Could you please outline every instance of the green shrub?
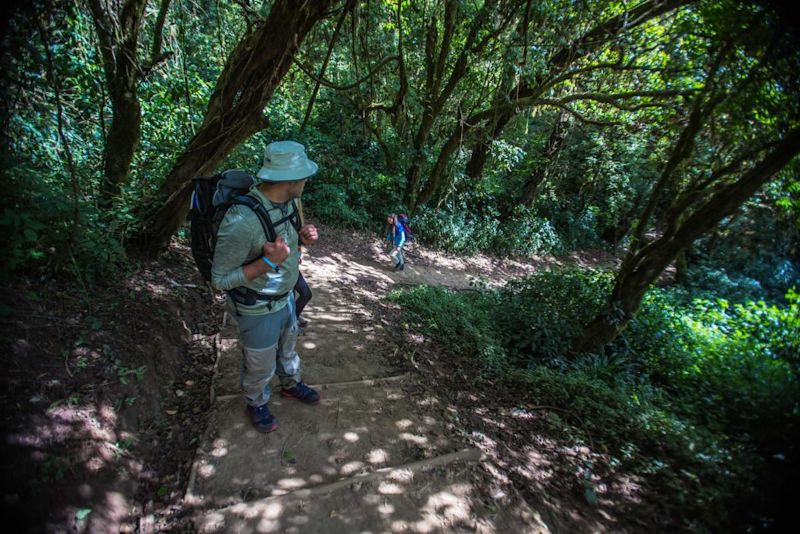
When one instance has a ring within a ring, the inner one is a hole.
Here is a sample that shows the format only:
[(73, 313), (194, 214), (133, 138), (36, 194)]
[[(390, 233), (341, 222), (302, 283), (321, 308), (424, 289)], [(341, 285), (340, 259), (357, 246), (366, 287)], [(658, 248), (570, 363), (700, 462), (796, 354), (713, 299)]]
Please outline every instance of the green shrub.
[(338, 185), (323, 183), (317, 185), (303, 196), (316, 217), (328, 224), (333, 225), (352, 227), (359, 227), (365, 224), (369, 219), (369, 215), (362, 211), (358, 211), (349, 206), (347, 192)]
[(572, 339), (600, 308), (610, 291), (613, 279), (609, 273), (569, 269), (542, 272), (508, 283), (502, 292), (501, 314), (499, 320), (505, 345), (522, 365), (542, 359), (552, 362), (557, 360), (562, 361)]
[(765, 440), (779, 441), (787, 423), (786, 418), (800, 409), (800, 385), (798, 381), (798, 355), (800, 351), (800, 314), (797, 303), (797, 294), (791, 291), (787, 294), (788, 305), (783, 307), (752, 301), (731, 306), (726, 300), (696, 299), (690, 306), (673, 303), (668, 291), (651, 292), (638, 316), (632, 322), (626, 335), (651, 382), (670, 392), (674, 409), (692, 416), (715, 429), (762, 435)]
[(496, 331), (494, 312), (496, 300), (495, 294), (488, 292), (484, 293), (472, 291), (456, 292), (437, 287), (420, 286), (404, 291), (395, 291), (389, 294), (389, 300), (401, 304), (404, 308), (406, 316), (424, 333), (442, 342), (451, 352), (474, 358), (486, 369), (500, 370), (506, 367), (506, 355)]
[(561, 240), (555, 229), (548, 220), (536, 216), (533, 210), (520, 206), (515, 209), (512, 217), (499, 227), (499, 231), (494, 237), (492, 244), (492, 252), (501, 255), (520, 255), (529, 256), (535, 254), (545, 254), (562, 251), (563, 247)]
[(685, 289), (652, 288), (646, 295), (639, 312), (603, 355), (577, 357), (566, 354), (571, 340), (602, 307), (611, 290), (613, 277), (610, 273), (569, 269), (543, 272), (510, 283), (502, 290), (460, 294), (431, 287), (393, 293), (392, 299), (404, 306), (413, 322), (450, 351), (480, 360), (484, 369), (490, 368), (523, 400), (550, 411), (548, 419), (558, 431), (608, 446), (616, 462), (623, 462), (641, 474), (651, 476), (670, 490), (673, 501), (702, 528), (721, 528), (727, 517), (730, 499), (756, 495), (758, 477), (770, 456), (792, 451), (800, 425), (800, 296), (791, 289), (781, 305), (754, 301), (733, 305), (722, 299), (695, 298)]
[(421, 207), (415, 215), (413, 223), (415, 227), (415, 231), (422, 241), (433, 245), (446, 251), (465, 254), (472, 254), (482, 250), (488, 249), (497, 232), (499, 222), (494, 218), (470, 216), (467, 209), (443, 210)]
[(4, 158), (4, 163), (0, 172), (0, 177), (7, 193), (0, 203), (0, 230), (6, 238), (0, 245), (0, 252), (4, 260), (0, 269), (0, 280), (9, 281), (17, 272), (43, 270), (49, 275), (69, 273), (87, 280), (113, 272), (125, 261), (125, 254), (113, 231), (108, 231), (113, 222), (98, 220), (97, 211), (80, 197), (78, 208), (79, 224), (75, 226), (75, 208), (67, 182), (63, 176), (53, 174), (52, 169), (41, 168)]

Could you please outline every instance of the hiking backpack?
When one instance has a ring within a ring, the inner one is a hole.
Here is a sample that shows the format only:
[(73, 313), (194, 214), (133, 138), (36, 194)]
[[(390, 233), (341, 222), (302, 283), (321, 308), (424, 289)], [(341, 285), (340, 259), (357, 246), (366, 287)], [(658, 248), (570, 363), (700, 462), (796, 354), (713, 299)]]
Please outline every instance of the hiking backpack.
[(300, 226), (299, 210), (293, 199), (288, 215), (277, 222), (273, 223), (265, 206), (259, 200), (247, 194), (251, 187), (258, 179), (241, 170), (228, 170), (210, 177), (197, 177), (193, 179), (194, 188), (191, 201), (190, 222), (191, 252), (200, 273), (207, 282), (211, 282), (211, 270), (219, 227), (229, 207), (237, 204), (247, 206), (255, 212), (261, 224), (268, 241), (275, 241), (276, 237), (275, 227), (288, 220), (299, 234)]
[(415, 237), (411, 228), (410, 219), (408, 215), (404, 213), (400, 213), (397, 217), (397, 221), (402, 224), (405, 235), (407, 241), (414, 241)]

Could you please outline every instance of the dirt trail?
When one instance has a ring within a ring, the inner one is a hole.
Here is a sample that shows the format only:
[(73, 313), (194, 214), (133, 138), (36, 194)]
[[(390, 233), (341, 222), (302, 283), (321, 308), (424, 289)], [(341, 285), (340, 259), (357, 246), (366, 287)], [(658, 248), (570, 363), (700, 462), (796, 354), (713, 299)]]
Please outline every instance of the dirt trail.
[[(489, 283), (498, 283), (513, 270), (518, 275), (531, 267), (491, 265), (487, 260), (442, 260), (435, 263), (421, 251), (413, 252), (405, 272), (394, 273), (377, 240), (349, 244), (341, 233), (313, 248), (302, 268), (314, 295), (305, 315), (312, 321), (298, 341), (306, 381), (319, 387), (323, 401), (313, 408), (273, 396), (270, 406), (282, 427), (268, 436), (257, 433), (248, 422), (237, 386), (240, 349), (233, 326), (224, 325), (216, 342), (219, 358), (212, 391), (213, 403), (208, 432), (199, 448), (184, 502), (193, 509), (194, 524), (200, 532), (441, 532), (446, 531), (513, 532), (547, 532), (547, 528), (522, 498), (488, 488), (480, 450), (470, 446), (453, 428), (452, 415), (438, 397), (425, 391), (417, 372), (407, 364), (388, 334), (395, 326), (376, 303), (392, 288), (423, 283), (468, 288), (474, 271), (483, 271)], [(469, 261), (487, 263), (479, 269)]]

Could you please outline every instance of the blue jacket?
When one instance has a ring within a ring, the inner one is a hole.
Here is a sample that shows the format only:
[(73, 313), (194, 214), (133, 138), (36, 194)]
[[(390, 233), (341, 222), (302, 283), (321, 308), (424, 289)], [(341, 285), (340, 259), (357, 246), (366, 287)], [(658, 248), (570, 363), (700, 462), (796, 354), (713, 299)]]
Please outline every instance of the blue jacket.
[(392, 241), (395, 247), (402, 247), (406, 240), (405, 230), (401, 222), (395, 222), (395, 226), (394, 229), (387, 232), (386, 240)]

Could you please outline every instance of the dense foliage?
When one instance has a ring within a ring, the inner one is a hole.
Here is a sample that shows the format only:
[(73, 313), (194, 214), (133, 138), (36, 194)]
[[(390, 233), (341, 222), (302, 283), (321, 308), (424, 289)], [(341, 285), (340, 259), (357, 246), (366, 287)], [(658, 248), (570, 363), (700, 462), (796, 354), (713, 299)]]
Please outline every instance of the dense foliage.
[[(423, 330), (456, 351), (481, 361), (481, 376), (498, 376), (536, 402), (565, 406), (625, 461), (666, 480), (702, 524), (717, 527), (736, 492), (752, 496), (761, 468), (774, 454), (796, 459), (790, 436), (797, 436), (798, 300), (793, 288), (800, 286), (800, 145), (800, 59), (797, 28), (776, 3), (738, 0), (644, 0), (640, 2), (491, 0), (343, 1), (332, 5), (270, 1), (36, 0), (2, 18), (0, 100), (0, 176), (4, 193), (0, 201), (0, 280), (63, 275), (82, 287), (129, 266), (143, 239), (148, 250), (161, 250), (183, 221), (190, 176), (234, 167), (257, 171), (266, 142), (290, 137), (304, 143), (321, 170), (307, 185), (304, 201), (309, 214), (323, 224), (379, 232), (389, 212), (408, 211), (420, 242), (458, 254), (488, 253), (521, 257), (598, 249), (626, 258), (618, 273), (563, 271), (516, 281), (501, 290), (453, 294), (437, 288), (420, 288), (396, 295)], [(289, 14), (318, 9), (291, 41), (270, 42), (264, 29), (289, 24)], [(608, 335), (592, 350), (572, 350), (571, 342), (599, 318)], [(266, 73), (246, 71), (249, 50), (256, 60), (276, 51), (286, 64)], [(675, 286), (645, 292), (668, 268), (674, 268)], [(631, 283), (631, 275), (663, 243), (648, 271)], [(274, 84), (249, 106), (237, 107), (267, 82)], [(212, 162), (185, 162), (208, 149)], [(735, 189), (754, 173), (753, 187)], [(153, 219), (168, 222), (152, 233)]]
[[(499, 380), (520, 394), (519, 403), (560, 407), (566, 410), (555, 427), (572, 426), (572, 431), (607, 446), (615, 464), (633, 468), (666, 491), (665, 499), (684, 509), (686, 524), (713, 530), (757, 519), (759, 495), (770, 495), (763, 478), (775, 458), (795, 458), (800, 423), (800, 296), (792, 289), (781, 304), (748, 301), (736, 304), (723, 299), (698, 298), (681, 287), (651, 289), (638, 316), (603, 354), (571, 358), (565, 355), (571, 339), (605, 301), (613, 279), (609, 273), (571, 269), (539, 273), (493, 291), (454, 292), (434, 287), (421, 287), (392, 294), (391, 298), (402, 305), (413, 324), (455, 354), (480, 364), (478, 379), (495, 383)], [(733, 513), (733, 500), (748, 502), (747, 517)]]
[[(700, 86), (709, 56), (735, 25), (751, 27), (750, 41), (743, 40), (730, 68), (752, 67), (775, 20), (769, 9), (732, 2), (708, 2), (649, 13), (623, 33), (610, 33), (576, 51), (580, 39), (620, 15), (620, 5), (594, 1), (577, 10), (558, 0), (544, 3), (514, 2), (377, 2), (349, 4), (315, 27), (265, 111), (270, 125), (231, 152), (221, 166), (256, 170), (266, 140), (291, 137), (306, 143), (322, 170), (308, 188), (307, 205), (322, 220), (342, 226), (375, 229), (388, 211), (408, 210), (411, 178), (418, 175), (421, 189), (451, 129), (482, 109), (496, 108), (495, 119), (511, 94), (543, 84), (540, 99), (522, 99), (493, 136), (483, 139), (488, 130), (465, 131), (439, 188), (415, 213), (421, 240), (460, 254), (486, 250), (503, 255), (524, 255), (623, 245), (679, 129), (686, 100)], [(34, 5), (11, 16), (2, 40), (4, 76), (3, 180), (9, 193), (3, 197), (2, 230), (13, 238), (4, 243), (4, 273), (31, 266), (91, 272), (117, 261), (140, 223), (143, 202), (158, 190), (176, 158), (199, 128), (221, 71), (237, 45), (270, 11), (269, 1), (251, 8), (212, 2), (169, 3), (160, 34), (156, 9), (144, 11), (136, 50), (142, 70), (137, 89), (141, 112), (141, 139), (113, 210), (103, 208), (104, 140), (114, 115), (93, 13), (82, 2)], [(718, 271), (717, 278), (744, 276), (778, 295), (797, 280), (797, 180), (788, 172), (732, 220), (723, 224), (709, 251), (702, 242), (688, 256), (696, 282), (714, 284), (707, 271)], [(793, 82), (766, 76), (758, 90), (765, 103), (758, 119), (764, 132), (781, 124), (771, 116), (793, 92)], [(729, 267), (726, 241), (742, 237), (739, 227), (776, 229), (763, 233), (754, 262), (742, 259)], [(719, 150), (731, 141), (716, 134), (700, 141), (703, 151)], [(689, 164), (688, 176), (702, 170), (711, 160), (705, 153)], [(552, 64), (559, 51), (572, 51), (571, 62)], [(740, 128), (728, 119), (716, 119), (732, 133)], [(729, 118), (740, 104), (731, 101), (724, 110)], [(481, 149), (485, 154), (483, 166), (473, 163)], [(162, 55), (148, 57), (158, 43)]]

